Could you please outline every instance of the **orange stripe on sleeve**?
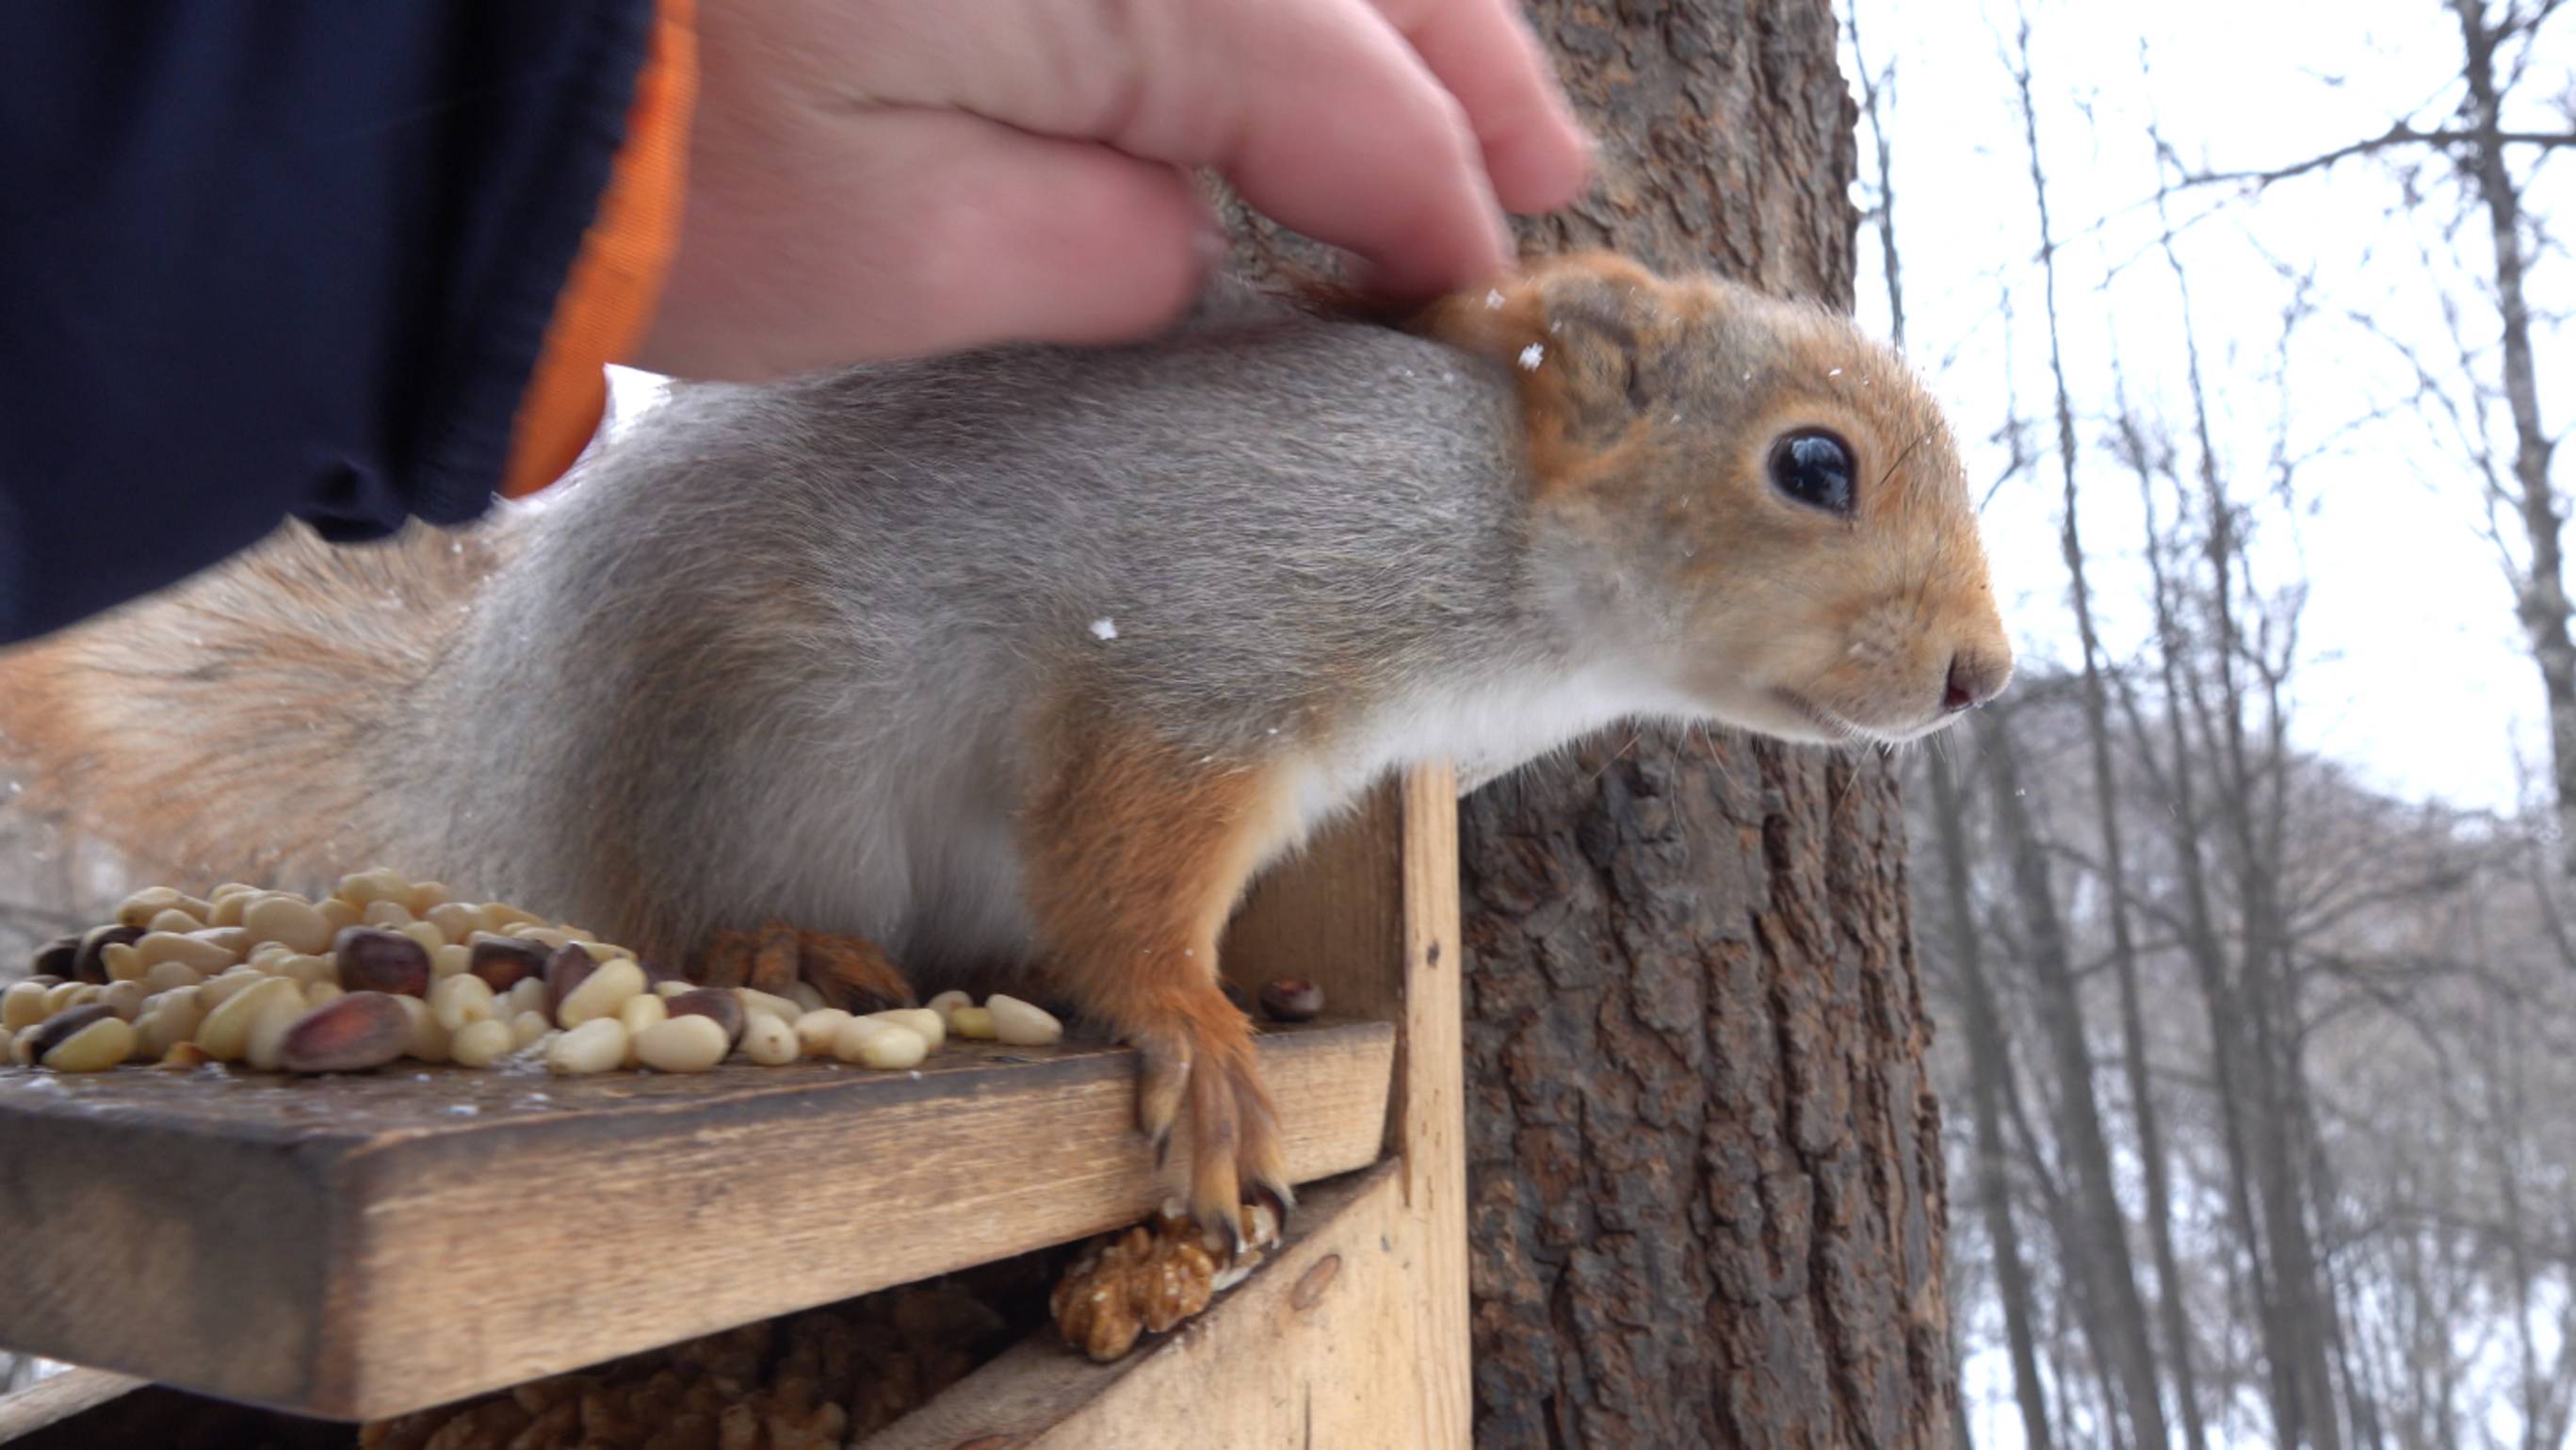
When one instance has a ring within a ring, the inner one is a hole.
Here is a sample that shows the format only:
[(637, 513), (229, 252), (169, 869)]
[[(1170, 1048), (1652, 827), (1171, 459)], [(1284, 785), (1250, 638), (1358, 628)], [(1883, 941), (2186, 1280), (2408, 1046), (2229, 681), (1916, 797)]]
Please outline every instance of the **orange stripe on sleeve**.
[(693, 0), (659, 0), (654, 27), (610, 178), (548, 325), (539, 360), (516, 414), (502, 492), (514, 499), (541, 490), (568, 470), (596, 431), (605, 407), (605, 366), (630, 354), (650, 322), (679, 237), (690, 125), (698, 80)]

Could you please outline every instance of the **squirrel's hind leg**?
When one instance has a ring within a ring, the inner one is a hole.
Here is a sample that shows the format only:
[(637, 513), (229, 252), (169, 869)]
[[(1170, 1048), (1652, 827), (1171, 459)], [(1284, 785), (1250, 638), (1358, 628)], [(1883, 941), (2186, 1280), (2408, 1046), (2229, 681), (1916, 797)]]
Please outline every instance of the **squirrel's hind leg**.
[(1249, 1021), (1221, 992), (1216, 959), (1217, 939), (1253, 873), (1295, 832), (1298, 816), (1277, 763), (1210, 758), (1069, 710), (1043, 747), (1041, 777), (1026, 817), (1029, 898), (1053, 972), (1086, 1012), (1115, 1028), (1142, 1053), (1137, 1120), (1161, 1156), (1184, 1106), (1191, 1130), (1191, 1211), (1201, 1226), (1239, 1242), (1241, 1195), (1245, 1187), (1268, 1197), (1283, 1215), (1291, 1202), (1273, 1105), (1259, 1075)]

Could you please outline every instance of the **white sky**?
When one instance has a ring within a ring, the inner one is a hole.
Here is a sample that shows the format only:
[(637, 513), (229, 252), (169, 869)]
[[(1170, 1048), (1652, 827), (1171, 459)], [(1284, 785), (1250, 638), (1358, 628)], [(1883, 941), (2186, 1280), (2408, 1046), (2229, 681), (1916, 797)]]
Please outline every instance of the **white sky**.
[[(2484, 222), (2452, 238), (2453, 193), (2436, 167), (2422, 208), (2391, 216), (2403, 193), (2389, 163), (2365, 158), (2224, 207), (2185, 234), (2184, 253), (2224, 467), (2246, 498), (2262, 485), (2283, 395), (2277, 352), (2289, 286), (2266, 255), (2317, 277), (2287, 372), (2292, 450), (2343, 440), (2297, 474), (2294, 512), (2267, 504), (2258, 515), (2261, 566), (2276, 584), (2308, 579), (2296, 736), (2393, 791), (2506, 810), (2519, 798), (2517, 752), (2537, 771), (2546, 761), (2537, 690), (2466, 460), (2414, 410), (2347, 432), (2344, 425), (2409, 398), (2413, 371), (2344, 315), (2356, 309), (2455, 371), (2441, 305), (2450, 297), (2477, 343), (2492, 334), (2491, 308), (2469, 274), (2487, 267)], [(2033, 75), (2060, 254), (2062, 328), (2082, 445), (2078, 482), (2109, 646), (2119, 656), (2144, 645), (2147, 606), (2135, 481), (2098, 447), (2110, 415), (2116, 352), (2134, 405), (2161, 412), (2184, 445), (2190, 436), (2176, 292), (2154, 243), (2152, 117), (2187, 163), (2216, 170), (2274, 167), (2383, 131), (2400, 115), (2438, 125), (2457, 96), (2458, 33), (2440, 0), (2355, 0), (2331, 7), (2274, 0), (2173, 0), (2155, 7), (2033, 0)], [(2060, 509), (2031, 185), (2006, 52), (2016, 23), (2012, 0), (1943, 5), (1856, 2), (1867, 60), (1897, 69), (1889, 124), (1910, 347), (1949, 403), (1980, 485), (2002, 472), (2003, 448), (1986, 441), (2007, 414), (2001, 289), (2012, 290), (2012, 397), (2045, 466), (2003, 487), (1985, 513), (2008, 624), (2029, 657), (2072, 658), (2055, 535)], [(2565, 130), (2576, 17), (2561, 17), (2546, 35), (2519, 119), (2533, 129)], [(2566, 425), (2572, 358), (2555, 328), (2541, 340), (2541, 391), (2553, 434)], [(1864, 227), (1861, 315), (1883, 331), (1887, 312), (1874, 235)], [(2568, 265), (2552, 250), (2534, 272), (2536, 304), (2569, 304)], [(2571, 195), (2563, 158), (2529, 192), (2544, 220)], [(2178, 200), (2177, 220), (2211, 209), (2220, 191)], [(1874, 179), (1875, 160), (1863, 131), (1861, 174)]]

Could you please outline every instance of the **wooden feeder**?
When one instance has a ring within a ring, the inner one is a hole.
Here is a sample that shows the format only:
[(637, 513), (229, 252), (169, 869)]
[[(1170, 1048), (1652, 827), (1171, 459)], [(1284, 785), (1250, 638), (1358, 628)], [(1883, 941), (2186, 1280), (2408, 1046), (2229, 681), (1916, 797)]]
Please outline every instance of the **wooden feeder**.
[[(1132, 1122), (1134, 1056), (1095, 1046), (946, 1048), (914, 1075), (732, 1065), (705, 1076), (560, 1078), (447, 1068), (318, 1081), (115, 1072), (0, 1090), (0, 1345), (86, 1366), (0, 1400), (0, 1446), (347, 1444), (291, 1417), (382, 1418), (1102, 1232), (1141, 1219), (1178, 1187), (1184, 1154), (1160, 1177)], [(1225, 971), (1247, 994), (1279, 975), (1317, 980), (1331, 1009), (1318, 1024), (1265, 1031), (1259, 1042), (1302, 1200), (1286, 1243), (1198, 1319), (1109, 1366), (1090, 1363), (1043, 1330), (863, 1444), (870, 1450), (1008, 1447), (1466, 1446), (1470, 1431), (1455, 790), (1446, 768), (1414, 772), (1258, 885), (1225, 937)], [(784, 1260), (795, 1274), (745, 1272)]]

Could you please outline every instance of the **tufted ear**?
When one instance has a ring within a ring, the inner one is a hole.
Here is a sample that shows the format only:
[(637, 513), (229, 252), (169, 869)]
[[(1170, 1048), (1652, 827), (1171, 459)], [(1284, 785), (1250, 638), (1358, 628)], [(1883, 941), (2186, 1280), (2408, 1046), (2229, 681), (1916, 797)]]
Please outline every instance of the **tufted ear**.
[(1598, 455), (1624, 440), (1658, 391), (1656, 380), (1674, 323), (1671, 286), (1636, 264), (1609, 254), (1589, 253), (1534, 261), (1515, 279), (1484, 293), (1459, 294), (1443, 300), (1426, 313), (1418, 330), (1442, 341), (1509, 365), (1517, 377), (1533, 450), (1546, 474), (1577, 456)]

